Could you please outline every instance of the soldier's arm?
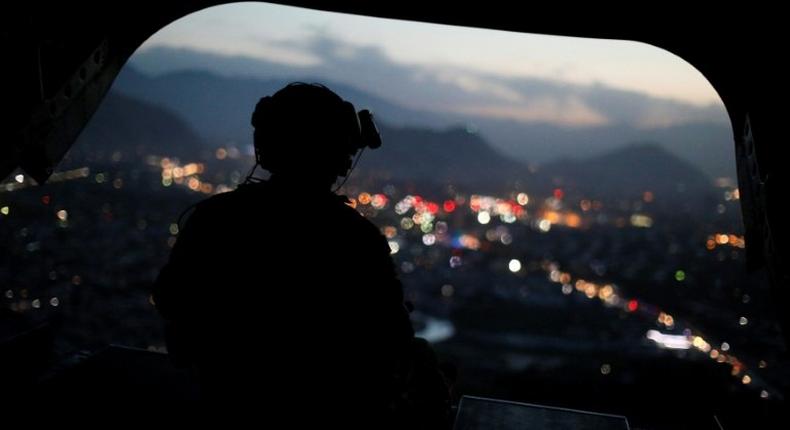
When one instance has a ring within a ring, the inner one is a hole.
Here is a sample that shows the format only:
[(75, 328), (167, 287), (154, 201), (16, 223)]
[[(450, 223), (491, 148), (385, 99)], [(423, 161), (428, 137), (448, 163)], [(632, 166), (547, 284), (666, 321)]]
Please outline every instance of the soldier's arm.
[(371, 249), (372, 265), (375, 278), (379, 280), (376, 287), (381, 289), (382, 304), (388, 318), (392, 320), (393, 328), (399, 336), (406, 338), (412, 338), (414, 333), (409, 315), (409, 311), (404, 300), (403, 287), (398, 275), (388, 242), (384, 236), (377, 229)]
[(190, 289), (190, 280), (195, 278), (194, 271), (200, 266), (194, 263), (198, 256), (199, 234), (202, 222), (202, 214), (195, 210), (180, 229), (167, 263), (161, 270), (153, 286), (152, 297), (157, 309), (165, 319), (176, 319), (185, 313), (186, 302), (191, 294)]

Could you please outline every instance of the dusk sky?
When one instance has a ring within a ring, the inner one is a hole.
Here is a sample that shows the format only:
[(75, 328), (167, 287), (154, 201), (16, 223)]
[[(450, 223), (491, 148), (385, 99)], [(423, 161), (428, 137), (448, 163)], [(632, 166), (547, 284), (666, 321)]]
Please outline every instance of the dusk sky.
[[(139, 53), (158, 47), (188, 48), (224, 55), (256, 58), (338, 81), (345, 80), (367, 90), (376, 89), (380, 95), (404, 105), (435, 110), (443, 110), (528, 121), (545, 121), (567, 125), (598, 125), (613, 122), (610, 114), (589, 99), (601, 88), (648, 96), (647, 100), (660, 101), (644, 109), (632, 123), (648, 126), (672, 124), (696, 116), (690, 111), (699, 110), (705, 118), (724, 118), (720, 98), (702, 74), (683, 60), (667, 51), (639, 42), (574, 38), (517, 33), (356, 16), (261, 3), (240, 3), (214, 7), (192, 14), (164, 28), (145, 43)], [(528, 91), (538, 81), (553, 88), (553, 92), (536, 94)], [(434, 87), (444, 87), (444, 92), (436, 90), (429, 95), (417, 87), (419, 82), (429, 82)], [(467, 96), (462, 99), (452, 91), (454, 87)]]

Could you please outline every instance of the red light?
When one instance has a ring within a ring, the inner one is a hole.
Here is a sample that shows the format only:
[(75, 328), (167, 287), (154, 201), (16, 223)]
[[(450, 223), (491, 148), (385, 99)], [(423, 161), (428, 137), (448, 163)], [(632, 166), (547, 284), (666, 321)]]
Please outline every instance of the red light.
[(638, 301), (634, 299), (633, 299), (629, 301), (627, 305), (627, 308), (629, 312), (633, 312), (637, 310), (638, 308)]
[(48, 205), (50, 202), (50, 197), (49, 195), (46, 195), (42, 196), (41, 200), (43, 204)]
[(454, 201), (450, 200), (446, 200), (443, 204), (443, 208), (445, 212), (449, 213), (453, 212), (456, 208), (456, 205)]
[(372, 196), (372, 200), (371, 202), (375, 208), (380, 209), (384, 207), (387, 203), (388, 199), (385, 195), (381, 194), (376, 194)]
[(437, 213), (438, 213), (439, 208), (438, 204), (437, 204), (433, 202), (429, 202), (427, 205), (427, 209), (430, 213), (434, 215)]
[(564, 192), (560, 189), (558, 188), (553, 191), (553, 194), (556, 199), (562, 199), (564, 195)]

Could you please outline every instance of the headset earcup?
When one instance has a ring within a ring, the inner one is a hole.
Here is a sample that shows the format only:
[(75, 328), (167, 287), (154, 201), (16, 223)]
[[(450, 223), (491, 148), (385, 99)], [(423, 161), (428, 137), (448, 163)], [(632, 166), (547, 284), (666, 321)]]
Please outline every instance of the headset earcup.
[(361, 129), (356, 110), (353, 104), (347, 101), (343, 101), (343, 109), (341, 120), (346, 136), (345, 140), (346, 150), (338, 153), (339, 158), (337, 161), (337, 176), (345, 177), (348, 173), (353, 163), (351, 157), (355, 154), (362, 148)]
[(272, 143), (271, 127), (267, 125), (271, 123), (271, 117), (273, 110), (274, 100), (269, 95), (260, 99), (256, 106), (251, 118), (251, 124), (254, 128), (254, 137), (253, 141), (256, 156), (256, 160), (261, 167), (267, 170), (271, 170), (271, 157), (267, 156), (266, 146)]
[(360, 125), (356, 110), (353, 104), (347, 101), (343, 101), (344, 109), (343, 115), (344, 117), (343, 121), (347, 123), (347, 131), (349, 150), (348, 152), (352, 154), (362, 148), (361, 133), (361, 125)]
[(265, 126), (266, 122), (271, 116), (273, 109), (274, 99), (270, 96), (265, 96), (259, 100), (252, 115), (251, 120), (251, 125), (257, 129)]
[(373, 149), (379, 148), (382, 144), (381, 136), (375, 124), (372, 113), (368, 110), (361, 110), (358, 115), (358, 119), (360, 126), (360, 132), (361, 146)]

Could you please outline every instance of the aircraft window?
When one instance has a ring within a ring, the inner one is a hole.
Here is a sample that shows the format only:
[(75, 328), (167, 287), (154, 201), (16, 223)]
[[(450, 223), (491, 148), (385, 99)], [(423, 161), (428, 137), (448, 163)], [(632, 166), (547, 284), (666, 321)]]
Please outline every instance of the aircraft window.
[[(232, 191), (246, 176), (253, 162), (250, 115), (257, 100), (291, 81), (321, 82), (356, 105), (373, 110), (384, 141), (382, 148), (365, 152), (340, 192), (386, 236), (408, 300), (414, 304), (413, 321), (418, 334), (432, 342), (440, 358), (457, 368), (457, 393), (627, 415), (645, 414), (638, 401), (662, 409), (716, 411), (721, 414), (781, 409), (787, 382), (785, 352), (765, 278), (747, 274), (732, 130), (721, 99), (699, 71), (671, 53), (643, 43), (535, 35), (345, 15), (262, 3), (242, 3), (209, 8), (178, 20), (156, 33), (130, 59), (99, 109), (48, 183), (38, 186), (21, 170), (0, 184), (0, 312), (26, 324), (47, 321), (54, 326), (57, 357), (113, 343), (159, 351), (165, 348), (160, 319), (149, 300), (150, 287), (179, 235), (178, 215), (189, 205), (214, 194)], [(283, 203), (289, 211), (310, 211), (307, 192)]]

